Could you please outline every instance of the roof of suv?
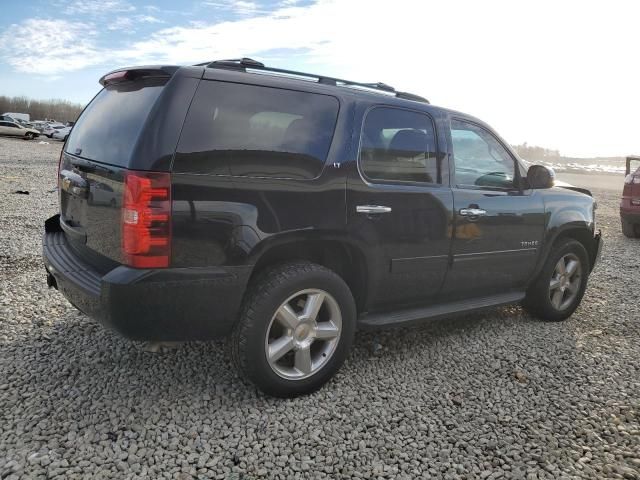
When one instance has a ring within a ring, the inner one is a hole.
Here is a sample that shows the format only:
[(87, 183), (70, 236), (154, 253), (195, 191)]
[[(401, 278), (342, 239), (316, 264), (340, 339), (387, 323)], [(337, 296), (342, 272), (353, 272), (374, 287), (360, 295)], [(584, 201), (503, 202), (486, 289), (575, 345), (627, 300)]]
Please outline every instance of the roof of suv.
[(363, 98), (375, 102), (380, 102), (384, 98), (384, 103), (412, 108), (416, 108), (416, 103), (431, 110), (437, 110), (445, 112), (457, 117), (464, 118), (488, 127), (484, 121), (466, 113), (433, 105), (425, 98), (412, 93), (396, 91), (392, 86), (380, 82), (376, 83), (365, 83), (341, 79), (320, 75), (268, 67), (261, 63), (248, 58), (213, 61), (195, 65), (194, 67), (205, 67), (204, 78), (221, 77), (226, 77), (228, 73), (236, 73), (246, 80), (246, 75), (259, 75), (259, 78), (255, 78), (250, 82), (263, 83), (262, 79), (269, 78), (281, 87), (300, 88), (301, 82), (317, 91), (333, 95)]
[(298, 89), (304, 84), (304, 88), (309, 90), (341, 97), (360, 98), (366, 98), (373, 101), (379, 101), (383, 97), (385, 102), (401, 104), (408, 106), (417, 104), (429, 105), (429, 101), (425, 98), (412, 93), (398, 91), (386, 84), (380, 82), (372, 83), (365, 83), (296, 71), (267, 67), (263, 63), (247, 58), (232, 60), (222, 60), (203, 63), (191, 66), (163, 65), (150, 65), (120, 68), (106, 74), (100, 80), (101, 84), (111, 83), (112, 78), (117, 81), (126, 76), (126, 72), (139, 72), (145, 76), (161, 76), (170, 77), (179, 72), (183, 75), (199, 78), (213, 79), (260, 84)]
[(248, 58), (213, 61), (190, 66), (168, 65), (150, 65), (120, 68), (106, 74), (99, 81), (104, 86), (110, 76), (122, 74), (127, 71), (144, 72), (143, 75), (157, 75), (170, 77), (176, 74), (190, 77), (267, 86), (297, 90), (303, 88), (307, 91), (331, 95), (345, 99), (363, 99), (373, 103), (379, 103), (429, 111), (441, 111), (457, 117), (464, 118), (487, 127), (486, 123), (477, 118), (465, 113), (433, 105), (425, 98), (415, 94), (397, 91), (392, 87), (383, 83), (364, 83), (307, 73), (268, 67), (261, 63)]
[(375, 91), (404, 99), (426, 103), (430, 103), (426, 98), (410, 93), (397, 91), (391, 86), (381, 82), (369, 83), (365, 83), (303, 72), (271, 67), (266, 66), (262, 63), (249, 58), (240, 58), (242, 59), (222, 60), (202, 63), (197, 65), (209, 68), (214, 68), (236, 70), (246, 72), (263, 73), (309, 81), (336, 87), (350, 87), (367, 91)]

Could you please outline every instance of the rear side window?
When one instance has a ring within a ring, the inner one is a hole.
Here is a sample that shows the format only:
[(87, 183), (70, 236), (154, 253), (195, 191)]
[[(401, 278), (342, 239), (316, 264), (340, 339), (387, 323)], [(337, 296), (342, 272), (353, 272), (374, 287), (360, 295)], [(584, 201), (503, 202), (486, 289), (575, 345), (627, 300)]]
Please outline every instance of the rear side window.
[[(154, 79), (106, 86), (85, 109), (72, 130), (66, 145), (66, 152), (80, 157), (123, 167), (127, 167), (131, 155), (143, 126), (154, 104), (158, 98), (165, 82)], [(65, 126), (54, 126), (55, 130)]]
[(179, 172), (241, 176), (310, 179), (319, 175), (325, 163), (333, 137), (339, 106), (337, 99), (330, 96), (267, 87), (212, 81), (202, 81), (191, 105), (181, 136), (173, 170)]
[(396, 181), (411, 182), (442, 183), (441, 161), (437, 157), (436, 139), (432, 119), (425, 114), (389, 107), (376, 107), (368, 113), (365, 119), (362, 136), (360, 156), (360, 168), (365, 177), (374, 182)]

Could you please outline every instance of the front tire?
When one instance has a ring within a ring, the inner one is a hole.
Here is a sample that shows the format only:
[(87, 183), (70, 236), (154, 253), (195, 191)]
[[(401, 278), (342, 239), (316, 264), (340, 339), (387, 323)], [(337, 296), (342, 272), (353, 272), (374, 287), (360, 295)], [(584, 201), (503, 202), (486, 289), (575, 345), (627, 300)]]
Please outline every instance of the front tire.
[(310, 393), (317, 390), (337, 372), (348, 354), (355, 334), (356, 312), (355, 303), (349, 288), (343, 280), (331, 270), (316, 264), (304, 262), (283, 264), (259, 274), (248, 290), (241, 311), (240, 317), (229, 340), (232, 360), (240, 375), (248, 379), (266, 394), (278, 397), (293, 397)]
[(588, 254), (584, 246), (578, 241), (571, 239), (564, 239), (554, 246), (545, 263), (537, 279), (529, 288), (523, 305), (532, 314), (544, 320), (551, 321), (561, 321), (570, 317), (579, 305), (586, 289), (590, 266)]
[(629, 238), (638, 238), (638, 233), (637, 235), (638, 228), (635, 224), (623, 218), (621, 218), (622, 231), (625, 236)]

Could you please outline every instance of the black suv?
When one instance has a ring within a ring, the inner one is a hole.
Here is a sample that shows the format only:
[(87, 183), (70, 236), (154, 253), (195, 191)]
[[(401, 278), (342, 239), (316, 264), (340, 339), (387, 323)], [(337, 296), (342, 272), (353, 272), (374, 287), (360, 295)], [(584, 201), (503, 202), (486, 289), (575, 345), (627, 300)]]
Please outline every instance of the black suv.
[(527, 169), (508, 145), (484, 123), (467, 115), (430, 105), (427, 100), (380, 83), (368, 84), (265, 67), (257, 61), (242, 59), (187, 66), (149, 66), (121, 69), (100, 79), (103, 88), (84, 110), (62, 150), (59, 169), (60, 214), (45, 221), (44, 256), (49, 285), (58, 288), (75, 307), (132, 339), (164, 341), (205, 340), (229, 335), (231, 357), (241, 373), (269, 395), (292, 396), (315, 391), (335, 373), (346, 358), (357, 328), (401, 325), (497, 305), (522, 302), (529, 311), (546, 320), (564, 320), (576, 310), (601, 249), (600, 234), (595, 232), (595, 202), (586, 190), (553, 187), (553, 173), (540, 165)]

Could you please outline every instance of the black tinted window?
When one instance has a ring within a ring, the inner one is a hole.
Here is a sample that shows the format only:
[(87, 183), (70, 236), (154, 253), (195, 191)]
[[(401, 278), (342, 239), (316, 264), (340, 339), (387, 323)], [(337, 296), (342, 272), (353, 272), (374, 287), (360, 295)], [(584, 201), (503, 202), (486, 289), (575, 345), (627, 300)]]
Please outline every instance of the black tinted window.
[(184, 125), (174, 166), (174, 171), (229, 175), (310, 179), (318, 176), (326, 160), (333, 136), (339, 105), (337, 100), (330, 96), (265, 87), (203, 80), (198, 88)]
[(360, 157), (361, 170), (366, 177), (374, 181), (398, 181), (442, 183), (441, 162), (437, 159), (436, 148), (436, 139), (432, 121), (427, 115), (389, 107), (379, 107), (370, 111), (366, 117), (363, 130)]
[[(120, 166), (127, 166), (134, 147), (141, 130), (150, 112), (162, 89), (162, 85), (155, 80), (149, 80), (110, 86), (103, 89), (88, 106), (77, 121), (69, 137), (66, 148), (66, 152), (89, 159)], [(54, 129), (65, 128), (62, 126), (56, 127)]]
[(454, 157), (456, 185), (491, 188), (510, 189), (514, 188), (515, 162), (511, 156), (495, 137), (486, 130), (474, 124), (453, 119), (451, 123), (451, 133)]

